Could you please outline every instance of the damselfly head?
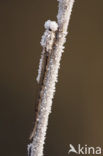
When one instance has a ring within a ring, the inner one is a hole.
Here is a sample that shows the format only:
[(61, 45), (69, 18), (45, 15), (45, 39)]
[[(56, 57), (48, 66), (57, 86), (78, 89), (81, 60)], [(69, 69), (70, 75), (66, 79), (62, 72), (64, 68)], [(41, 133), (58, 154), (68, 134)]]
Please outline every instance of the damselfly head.
[(47, 21), (46, 21), (44, 25), (45, 29), (49, 30), (54, 32), (57, 31), (58, 28), (58, 24), (54, 21), (49, 20)]

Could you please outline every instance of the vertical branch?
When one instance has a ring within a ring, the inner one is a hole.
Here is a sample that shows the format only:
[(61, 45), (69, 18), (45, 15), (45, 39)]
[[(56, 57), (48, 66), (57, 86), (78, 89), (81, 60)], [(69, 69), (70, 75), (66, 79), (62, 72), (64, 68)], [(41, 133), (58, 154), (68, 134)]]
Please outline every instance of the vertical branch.
[[(28, 145), (28, 156), (42, 156), (43, 154), (43, 147), (45, 139), (46, 132), (48, 123), (48, 118), (51, 111), (52, 101), (55, 91), (55, 85), (57, 81), (59, 66), (60, 68), (60, 62), (62, 54), (64, 48), (63, 46), (66, 40), (67, 30), (69, 22), (73, 4), (74, 2), (74, 0), (58, 0), (59, 2), (59, 7), (58, 11), (57, 20), (58, 25), (57, 26), (56, 22), (47, 21), (45, 25), (46, 30), (42, 38), (41, 46), (42, 45), (43, 46), (43, 50), (40, 62), (37, 80), (39, 83), (41, 80), (41, 88), (39, 93), (38, 108), (35, 125), (34, 129), (31, 135), (32, 140), (33, 139), (31, 144)], [(47, 54), (45, 58), (44, 56), (45, 52)], [(44, 63), (45, 61), (46, 59), (46, 63)]]
[(37, 127), (38, 116), (39, 114), (40, 104), (42, 104), (38, 101), (42, 98), (41, 97), (40, 93), (44, 84), (43, 83), (47, 68), (48, 61), (50, 57), (52, 48), (53, 46), (54, 41), (55, 37), (55, 31), (57, 30), (58, 26), (56, 22), (48, 20), (47, 23), (46, 21), (44, 26), (46, 30), (45, 31), (42, 37), (41, 42), (41, 46), (43, 47), (43, 51), (42, 52), (40, 61), (39, 66), (37, 80), (38, 85), (39, 83), (38, 97), (36, 103), (37, 101), (36, 108), (36, 112), (34, 113), (36, 113), (35, 117), (36, 115), (35, 119), (36, 117), (34, 128), (32, 133), (31, 134), (30, 138), (31, 140), (34, 136), (36, 127)]

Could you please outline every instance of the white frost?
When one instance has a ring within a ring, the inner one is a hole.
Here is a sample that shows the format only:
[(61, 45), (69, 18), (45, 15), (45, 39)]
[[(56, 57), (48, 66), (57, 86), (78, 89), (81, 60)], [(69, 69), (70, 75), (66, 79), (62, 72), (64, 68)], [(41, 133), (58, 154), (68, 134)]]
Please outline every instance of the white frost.
[(46, 21), (44, 25), (45, 29), (50, 29), (50, 30), (55, 32), (58, 28), (58, 24), (54, 21), (49, 20), (47, 21)]
[[(49, 115), (51, 111), (52, 101), (55, 91), (55, 85), (57, 81), (58, 73), (58, 71), (60, 67), (60, 62), (64, 46), (63, 46), (66, 40), (66, 37), (68, 25), (70, 18), (71, 13), (74, 0), (59, 0), (59, 8), (57, 17), (58, 21), (58, 33), (56, 37), (57, 37), (54, 44), (53, 48), (51, 49), (52, 51), (50, 58), (47, 65), (45, 78), (44, 81), (40, 95), (41, 99), (40, 100), (40, 108), (38, 116), (39, 121), (38, 121), (35, 133), (35, 135), (32, 142), (32, 148), (31, 155), (29, 156), (43, 156), (43, 147), (45, 139), (48, 122)], [(52, 27), (49, 21), (45, 24), (46, 30), (52, 29), (52, 33), (55, 29), (54, 23)], [(47, 47), (47, 43), (49, 44), (45, 38), (45, 32), (44, 35), (42, 38), (43, 39), (41, 43), (43, 47)], [(42, 58), (41, 61), (42, 63)]]
[(43, 50), (41, 56), (40, 63), (39, 64), (38, 75), (36, 79), (39, 84), (41, 76), (42, 72), (41, 74), (43, 65), (44, 57), (44, 53), (51, 53), (52, 48), (54, 39), (55, 37), (55, 31), (56, 31), (58, 27), (56, 22), (55, 21), (51, 21), (49, 20), (45, 22), (45, 29), (46, 29), (41, 39), (41, 43), (40, 41), (42, 48), (43, 46)]
[(63, 31), (61, 32), (67, 33), (67, 30), (71, 15), (73, 5), (75, 0), (56, 0), (59, 1), (59, 6), (58, 15), (57, 16), (59, 29)]

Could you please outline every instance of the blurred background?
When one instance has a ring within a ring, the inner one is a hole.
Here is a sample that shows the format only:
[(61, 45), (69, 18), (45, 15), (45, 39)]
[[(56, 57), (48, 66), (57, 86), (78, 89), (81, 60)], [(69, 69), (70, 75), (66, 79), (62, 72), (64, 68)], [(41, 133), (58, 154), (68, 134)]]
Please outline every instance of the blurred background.
[[(52, 113), (50, 116), (44, 153), (45, 156), (67, 156), (70, 142), (76, 147), (78, 144), (92, 146), (103, 146), (103, 17), (102, 19), (103, 11), (103, 0), (76, 0), (73, 10), (69, 27), (69, 32), (65, 46), (65, 53), (63, 53), (61, 64), (61, 68), (59, 72), (59, 80), (56, 91), (55, 98), (53, 102)], [(42, 50), (40, 44), (41, 36), (44, 31), (44, 23), (47, 19), (56, 20), (58, 5), (57, 0), (14, 0), (0, 0), (0, 156), (27, 156), (27, 145), (29, 142), (29, 136), (33, 128), (34, 122), (34, 104), (37, 88), (36, 79), (39, 61)]]

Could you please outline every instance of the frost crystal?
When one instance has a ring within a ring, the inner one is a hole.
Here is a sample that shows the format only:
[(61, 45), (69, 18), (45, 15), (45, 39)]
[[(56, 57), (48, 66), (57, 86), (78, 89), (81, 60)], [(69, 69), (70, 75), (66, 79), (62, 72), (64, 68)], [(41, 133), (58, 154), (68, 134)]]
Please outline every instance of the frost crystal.
[[(55, 86), (57, 81), (58, 75), (58, 71), (60, 67), (60, 62), (61, 58), (64, 48), (64, 46), (63, 46), (66, 40), (67, 31), (68, 25), (70, 18), (71, 13), (74, 0), (58, 0), (59, 2), (59, 8), (57, 17), (58, 21), (58, 26), (55, 21), (51, 22), (49, 19), (45, 24), (45, 27), (46, 29), (43, 36), (42, 35), (41, 44), (43, 48), (43, 49), (40, 61), (37, 80), (39, 83), (41, 76), (42, 72), (44, 67), (43, 68), (45, 58), (45, 54), (49, 55), (49, 60), (48, 58), (45, 70), (45, 75), (43, 81), (42, 88), (40, 94), (39, 106), (38, 121), (35, 132), (35, 135), (33, 136), (32, 147), (30, 143), (29, 150), (31, 153), (31, 155), (29, 156), (43, 156), (43, 147), (45, 139), (47, 127), (48, 125), (48, 120), (50, 112), (51, 112), (52, 100), (54, 96), (55, 90)], [(58, 29), (56, 36), (55, 38), (55, 31)]]
[(51, 21), (49, 20), (45, 22), (45, 26), (44, 24), (46, 30), (45, 31), (42, 37), (41, 42), (40, 41), (42, 48), (43, 46), (43, 51), (42, 52), (40, 61), (39, 66), (38, 74), (37, 79), (36, 79), (38, 83), (40, 82), (43, 66), (43, 65), (45, 57), (44, 55), (47, 53), (50, 54), (52, 49), (53, 44), (55, 36), (55, 31), (57, 30), (58, 26), (56, 22), (55, 21)]
[(49, 20), (47, 21), (46, 21), (44, 25), (45, 29), (50, 29), (50, 30), (55, 32), (58, 28), (58, 24), (54, 21)]

